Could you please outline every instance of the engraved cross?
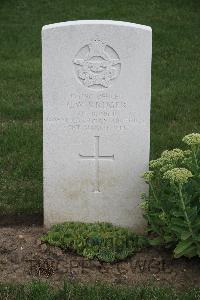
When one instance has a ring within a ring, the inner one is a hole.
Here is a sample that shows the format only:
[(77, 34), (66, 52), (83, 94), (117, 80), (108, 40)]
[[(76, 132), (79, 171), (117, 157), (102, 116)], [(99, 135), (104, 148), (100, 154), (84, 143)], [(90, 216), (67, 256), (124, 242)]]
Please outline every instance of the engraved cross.
[(90, 156), (83, 155), (79, 154), (80, 157), (85, 160), (93, 160), (95, 163), (95, 184), (94, 193), (99, 193), (100, 191), (99, 168), (99, 160), (114, 160), (114, 154), (110, 156), (106, 156), (102, 155), (99, 154), (99, 141), (100, 137), (98, 136), (94, 136), (95, 140), (94, 155)]

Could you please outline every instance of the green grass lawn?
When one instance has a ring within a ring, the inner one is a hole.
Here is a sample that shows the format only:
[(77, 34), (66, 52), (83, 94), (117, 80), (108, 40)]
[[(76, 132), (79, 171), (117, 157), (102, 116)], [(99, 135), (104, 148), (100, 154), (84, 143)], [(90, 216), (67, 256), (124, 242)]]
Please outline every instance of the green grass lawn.
[(151, 127), (151, 158), (156, 157), (162, 150), (179, 146), (181, 137), (191, 132), (200, 132), (200, 40), (199, 36), (200, 20), (200, 0), (98, 0), (36, 0), (32, 1), (24, 0), (0, 0), (0, 114), (1, 123), (0, 144), (0, 214), (17, 213), (33, 213), (42, 211), (42, 106), (41, 83), (41, 44), (40, 37), (41, 27), (45, 24), (70, 20), (85, 19), (109, 19), (127, 21), (149, 25), (153, 30), (152, 96)]
[(103, 285), (99, 284), (91, 285), (87, 285), (79, 284), (75, 283), (65, 282), (63, 288), (57, 289), (53, 289), (45, 283), (39, 282), (34, 282), (24, 285), (10, 285), (0, 284), (0, 300), (6, 300), (4, 299), (15, 300), (62, 300), (129, 300), (154, 300), (158, 299), (167, 300), (200, 300), (200, 289), (194, 289), (189, 291), (183, 292), (178, 292), (170, 288), (157, 288), (152, 286), (140, 287), (132, 287), (126, 288)]

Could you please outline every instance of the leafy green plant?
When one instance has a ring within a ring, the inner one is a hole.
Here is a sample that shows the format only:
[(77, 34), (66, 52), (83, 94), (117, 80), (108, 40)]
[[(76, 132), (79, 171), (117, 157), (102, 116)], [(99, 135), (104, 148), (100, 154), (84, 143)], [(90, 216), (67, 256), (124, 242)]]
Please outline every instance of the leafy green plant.
[(174, 247), (174, 257), (186, 256), (187, 257), (200, 256), (200, 133), (193, 133), (184, 137), (182, 141), (190, 148), (186, 150), (176, 149), (164, 151), (158, 159), (150, 161), (150, 170), (142, 176), (149, 185), (150, 189), (149, 195), (142, 194), (143, 201), (141, 205), (144, 210), (144, 214), (149, 224), (148, 230), (152, 234), (150, 240), (150, 245), (165, 245), (169, 247)]
[(71, 222), (67, 222), (62, 224), (54, 225), (50, 230), (45, 236), (41, 238), (43, 241), (47, 242), (51, 245), (54, 245), (60, 247), (65, 250), (70, 250), (74, 251), (78, 254), (86, 257), (91, 259), (95, 258), (101, 261), (110, 262), (122, 260), (129, 256), (133, 254), (147, 244), (146, 238), (135, 234), (131, 231), (127, 229), (114, 226), (108, 223), (87, 223)]

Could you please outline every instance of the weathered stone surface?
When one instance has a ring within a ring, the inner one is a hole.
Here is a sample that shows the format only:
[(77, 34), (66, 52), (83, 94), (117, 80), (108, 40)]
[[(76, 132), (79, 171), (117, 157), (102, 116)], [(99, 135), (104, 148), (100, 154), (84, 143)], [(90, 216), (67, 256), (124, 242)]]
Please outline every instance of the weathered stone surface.
[(141, 178), (142, 173), (148, 169), (150, 133), (151, 51), (151, 28), (146, 26), (123, 22), (111, 21), (74, 21), (44, 26), (42, 32), (43, 56), (43, 93), (44, 115), (44, 218), (46, 226), (65, 221), (78, 221), (89, 222), (104, 221), (123, 226), (127, 226), (141, 232), (145, 224), (139, 207), (140, 199), (140, 193), (148, 189)]

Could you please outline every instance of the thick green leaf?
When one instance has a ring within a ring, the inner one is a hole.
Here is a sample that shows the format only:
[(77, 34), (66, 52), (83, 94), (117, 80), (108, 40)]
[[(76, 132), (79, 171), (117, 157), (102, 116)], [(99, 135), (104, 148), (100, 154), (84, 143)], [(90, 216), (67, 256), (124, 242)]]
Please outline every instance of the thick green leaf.
[(183, 217), (184, 215), (185, 214), (181, 211), (174, 210), (176, 211), (172, 211), (172, 214), (176, 217)]
[(156, 237), (158, 238), (150, 239), (149, 241), (150, 245), (154, 246), (163, 244), (163, 238), (161, 237)]
[(174, 250), (174, 254), (175, 252), (174, 256), (175, 258), (179, 258), (180, 257), (185, 256), (189, 258), (191, 258), (195, 256), (197, 256), (197, 250), (196, 246), (192, 245), (186, 249), (178, 254), (177, 255)]
[(190, 240), (181, 241), (179, 242), (174, 251), (174, 252), (177, 258), (177, 255), (179, 255), (185, 251), (187, 249), (192, 246), (194, 242), (193, 241), (192, 239), (188, 239)]
[(188, 239), (191, 235), (192, 234), (188, 231), (184, 231), (186, 232), (182, 232), (181, 236), (181, 240), (183, 240), (183, 241)]
[(176, 225), (177, 225), (183, 228), (187, 228), (188, 226), (186, 222), (185, 223), (185, 219), (181, 218), (172, 218), (171, 220), (171, 224)]
[(174, 225), (170, 226), (170, 229), (180, 236), (185, 228), (182, 228), (178, 226), (175, 225), (173, 226)]
[(165, 241), (165, 242), (169, 243), (167, 242), (170, 242), (174, 241), (174, 236), (170, 235), (164, 235), (163, 238)]

